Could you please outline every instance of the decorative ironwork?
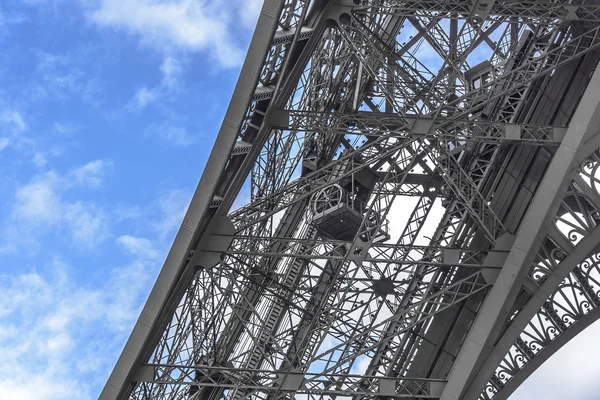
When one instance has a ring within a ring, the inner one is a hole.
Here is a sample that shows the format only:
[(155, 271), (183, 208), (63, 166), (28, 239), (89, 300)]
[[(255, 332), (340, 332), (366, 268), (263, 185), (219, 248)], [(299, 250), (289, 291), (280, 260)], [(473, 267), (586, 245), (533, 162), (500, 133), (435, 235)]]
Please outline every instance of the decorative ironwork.
[[(139, 324), (150, 329), (136, 345), (134, 367), (126, 377), (117, 377), (118, 399), (290, 399), (296, 394), (312, 398), (351, 396), (355, 399), (396, 398), (439, 398), (464, 339), (510, 250), (510, 238), (518, 232), (557, 149), (571, 145), (563, 140), (578, 103), (600, 56), (600, 0), (575, 5), (570, 1), (475, 1), (358, 0), (352, 1), (268, 0), (260, 18), (273, 24), (271, 33), (259, 25), (253, 43), (267, 44), (256, 63), (252, 53), (242, 78), (254, 88), (238, 95), (223, 125), (232, 131), (232, 139), (215, 151), (226, 154), (221, 170), (205, 186), (214, 200), (206, 209), (192, 211), (199, 219), (197, 226), (182, 226), (190, 242), (174, 246), (173, 255), (187, 246), (182, 264), (172, 267), (173, 279), (157, 289), (155, 321), (143, 314)], [(536, 313), (497, 368), (480, 398), (492, 398), (557, 338), (600, 305), (600, 255), (593, 254), (574, 268)], [(565, 193), (528, 271), (528, 291), (539, 289), (600, 224), (600, 153), (595, 153), (578, 168)], [(231, 211), (237, 196), (245, 196), (245, 205)], [(516, 307), (506, 324), (522, 315)]]
[[(594, 252), (573, 269), (569, 275), (559, 284), (555, 292), (550, 295), (542, 307), (531, 320), (496, 370), (494, 377), (489, 381), (480, 399), (490, 399), (500, 392), (512, 378), (519, 374), (525, 365), (533, 360), (538, 353), (548, 346), (560, 335), (567, 331), (571, 326), (600, 305), (600, 253)], [(576, 172), (583, 180), (576, 178), (565, 194), (554, 220), (557, 230), (547, 236), (537, 255), (535, 262), (532, 266), (530, 276), (540, 287), (546, 278), (564, 261), (582, 239), (590, 234), (593, 229), (599, 225), (597, 203), (591, 200), (589, 196), (600, 195), (600, 186), (597, 185), (599, 152), (595, 152), (580, 167)], [(560, 239), (551, 235), (561, 234), (567, 241), (563, 248), (559, 246)]]

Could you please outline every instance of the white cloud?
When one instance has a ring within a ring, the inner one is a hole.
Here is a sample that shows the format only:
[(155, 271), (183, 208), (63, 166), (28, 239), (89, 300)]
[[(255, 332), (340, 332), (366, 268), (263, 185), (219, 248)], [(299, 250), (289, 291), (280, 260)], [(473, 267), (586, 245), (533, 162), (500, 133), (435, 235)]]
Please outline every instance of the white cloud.
[(59, 67), (63, 67), (67, 66), (72, 62), (71, 58), (65, 54), (56, 54), (38, 50), (36, 54), (38, 58), (38, 62), (37, 67), (40, 72), (47, 72), (55, 69)]
[(96, 188), (102, 185), (103, 172), (113, 164), (104, 160), (97, 160), (72, 169), (66, 174), (62, 176), (53, 171), (35, 176), (31, 181), (17, 189), (12, 207), (11, 219), (4, 233), (4, 240), (9, 244), (1, 246), (4, 251), (14, 250), (23, 245), (34, 243), (37, 236), (52, 230), (56, 231), (64, 229), (69, 233), (74, 244), (80, 245), (88, 248), (94, 248), (108, 237), (108, 225), (106, 213), (94, 203), (69, 199), (69, 190), (76, 187), (87, 186)]
[(40, 138), (31, 135), (30, 122), (23, 110), (12, 107), (5, 104), (2, 98), (0, 98), (0, 151), (9, 148), (17, 150), (22, 154), (27, 156), (31, 155), (35, 152), (35, 148)]
[(158, 264), (135, 260), (128, 265), (108, 270), (103, 281), (92, 288), (76, 283), (70, 268), (59, 260), (54, 260), (49, 265), (41, 266), (41, 271), (33, 270), (0, 277), (0, 353), (3, 361), (0, 365), (0, 399), (35, 399), (54, 400), (95, 398), (97, 389), (104, 382), (125, 339), (139, 313), (143, 297), (152, 278), (152, 272), (157, 270)]
[(93, 204), (81, 202), (78, 202), (65, 205), (63, 217), (71, 232), (73, 241), (89, 248), (93, 248), (106, 239), (108, 235), (108, 225), (106, 213)]
[(156, 259), (159, 255), (154, 245), (149, 239), (136, 237), (128, 235), (124, 235), (117, 238), (117, 243), (121, 246), (128, 252), (133, 255), (141, 259)]
[(77, 131), (81, 129), (81, 128), (73, 124), (67, 123), (59, 123), (57, 122), (53, 124), (52, 131), (57, 134), (63, 136), (70, 136), (77, 132)]
[(264, 0), (245, 0), (241, 2), (239, 15), (244, 26), (249, 29), (254, 29), (258, 16), (264, 2)]
[(149, 105), (157, 102), (168, 95), (178, 91), (179, 89), (182, 70), (181, 62), (173, 57), (166, 57), (163, 61), (160, 67), (161, 74), (162, 76), (160, 84), (152, 88), (148, 88), (147, 86), (142, 86), (135, 94), (129, 105), (131, 109), (138, 111), (142, 110)]
[(196, 142), (198, 136), (189, 132), (186, 127), (166, 122), (158, 125), (153, 126), (146, 131), (146, 136), (156, 137), (165, 142), (178, 146), (188, 146)]
[(107, 170), (111, 168), (113, 164), (111, 161), (103, 160), (94, 160), (82, 166), (73, 168), (69, 173), (69, 177), (73, 176), (75, 183), (88, 185), (92, 187), (97, 187), (101, 186), (103, 178)]
[(11, 110), (5, 111), (0, 115), (0, 120), (6, 123), (11, 123), (13, 126), (13, 132), (18, 133), (25, 131), (27, 128), (23, 115), (19, 112), (15, 110)]
[[(137, 205), (132, 207), (121, 207), (114, 210), (114, 216), (119, 220), (132, 220), (143, 221), (144, 225), (140, 228), (146, 233), (150, 233), (156, 236), (158, 241), (166, 245), (170, 245), (176, 231), (180, 226), (191, 199), (193, 193), (187, 190), (176, 189), (168, 191), (157, 199), (144, 206)], [(117, 243), (130, 253), (134, 255), (147, 244), (146, 239), (134, 237), (130, 240), (126, 235), (117, 239)]]
[(135, 93), (133, 101), (133, 105), (135, 109), (143, 109), (148, 105), (154, 103), (159, 97), (157, 89), (148, 89), (145, 85)]
[(103, 88), (98, 78), (89, 76), (89, 62), (85, 56), (85, 51), (66, 53), (50, 53), (40, 50), (34, 50), (38, 60), (37, 68), (41, 82), (38, 88), (39, 93), (36, 96), (45, 97), (51, 96), (54, 99), (64, 99), (74, 95), (80, 96), (85, 101), (92, 104), (99, 104), (103, 99)]
[[(64, 295), (61, 290), (68, 290), (59, 272), (53, 282), (35, 272), (28, 272), (15, 275), (2, 277), (0, 287), (3, 294), (0, 299), (0, 321), (3, 328), (0, 332), (0, 352), (4, 361), (0, 365), (0, 399), (55, 399), (76, 398), (79, 393), (85, 395), (85, 389), (70, 378), (64, 368), (68, 351), (72, 349), (72, 338), (63, 328), (57, 329), (43, 325), (44, 312), (52, 308)], [(52, 265), (59, 270), (61, 265)]]
[(43, 167), (47, 164), (47, 160), (44, 154), (40, 152), (36, 152), (32, 160), (34, 164), (38, 167)]
[(49, 87), (60, 91), (55, 95), (64, 95), (65, 91), (77, 91), (82, 90), (84, 73), (80, 68), (74, 66), (74, 61), (72, 57), (66, 54), (54, 54), (41, 51), (37, 51), (38, 63), (38, 69), (43, 79)]
[(54, 158), (60, 156), (65, 152), (64, 148), (57, 146), (52, 146), (48, 149), (46, 146), (43, 151), (35, 150), (35, 142), (30, 146), (33, 153), (31, 160), (35, 166), (41, 169), (45, 167), (48, 163), (49, 158)]
[(365, 355), (361, 356), (359, 356), (356, 360), (354, 365), (353, 366), (351, 373), (356, 374), (362, 375), (365, 374), (370, 364), (372, 359)]
[(0, 110), (0, 151), (4, 150), (9, 144), (15, 145), (17, 143), (25, 141), (22, 135), (28, 128), (27, 124), (23, 115), (21, 112), (13, 109)]
[(144, 44), (163, 51), (169, 51), (174, 48), (194, 51), (205, 50), (214, 56), (220, 65), (224, 67), (232, 67), (240, 64), (243, 57), (243, 51), (230, 34), (230, 24), (233, 16), (225, 12), (236, 9), (230, 3), (178, 0), (160, 2), (148, 0), (101, 0), (98, 6), (92, 9), (90, 16), (93, 21), (100, 25), (122, 29), (133, 35), (139, 36)]
[(160, 69), (163, 76), (162, 81), (163, 86), (170, 89), (174, 89), (178, 87), (179, 83), (180, 76), (182, 72), (181, 62), (173, 57), (166, 57), (161, 65)]
[(158, 218), (154, 218), (153, 228), (162, 239), (166, 238), (174, 233), (180, 226), (193, 194), (183, 190), (174, 190), (161, 197), (158, 201), (157, 207), (160, 212)]
[(59, 178), (56, 173), (52, 172), (47, 173), (36, 177), (29, 183), (19, 188), (16, 193), (15, 198), (16, 201), (13, 212), (16, 219), (29, 222), (36, 225), (43, 224), (53, 224), (59, 217), (60, 201), (58, 197), (57, 189)]

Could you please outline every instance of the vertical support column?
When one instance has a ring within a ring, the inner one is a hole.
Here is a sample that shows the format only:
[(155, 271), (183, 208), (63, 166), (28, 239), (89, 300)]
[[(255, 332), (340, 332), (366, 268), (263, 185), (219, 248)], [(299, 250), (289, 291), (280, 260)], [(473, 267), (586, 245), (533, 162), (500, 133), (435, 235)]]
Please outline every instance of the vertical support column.
[[(597, 68), (576, 111), (561, 145), (557, 151), (521, 224), (514, 244), (494, 285), (481, 308), (476, 319), (463, 344), (449, 375), (448, 382), (442, 394), (441, 400), (456, 400), (463, 399), (479, 367), (490, 353), (504, 323), (509, 317), (510, 310), (526, 276), (529, 267), (544, 237), (546, 224), (551, 223), (552, 218), (560, 204), (561, 196), (571, 179), (570, 175), (576, 163), (576, 154), (581, 151), (584, 141), (598, 132), (600, 120), (600, 71)], [(470, 393), (478, 392), (477, 388), (471, 388)]]

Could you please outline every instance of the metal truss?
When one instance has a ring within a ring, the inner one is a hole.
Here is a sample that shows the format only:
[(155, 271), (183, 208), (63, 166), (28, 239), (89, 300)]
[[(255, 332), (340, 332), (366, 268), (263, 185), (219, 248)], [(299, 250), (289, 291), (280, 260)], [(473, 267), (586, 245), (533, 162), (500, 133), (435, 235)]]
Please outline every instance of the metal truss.
[[(382, 396), (397, 398), (438, 398), (438, 396), (431, 393), (436, 391), (436, 387), (444, 382), (440, 380), (417, 378), (404, 378), (402, 383), (384, 376), (368, 377), (375, 382), (369, 388), (361, 387), (360, 382), (366, 377), (358, 375), (295, 373), (282, 374), (266, 370), (253, 370), (197, 365), (193, 367), (173, 365), (149, 365), (142, 366), (149, 369), (166, 369), (171, 374), (177, 374), (177, 378), (168, 379), (161, 382), (153, 381), (153, 383), (185, 385), (193, 385), (198, 382), (194, 377), (197, 371), (208, 377), (201, 383), (205, 387), (226, 388), (231, 389), (264, 390), (268, 393), (279, 392), (285, 393), (290, 392), (301, 395), (320, 395), (333, 396), (350, 395), (371, 398)], [(233, 376), (250, 372), (254, 377), (255, 384), (225, 384), (219, 379), (209, 377), (220, 373), (228, 373)], [(266, 386), (262, 383), (257, 382), (280, 382), (291, 381), (303, 379), (303, 385), (299, 388), (280, 389), (276, 386)], [(336, 380), (343, 377), (348, 381), (343, 387), (336, 384)], [(186, 380), (182, 381), (179, 376), (186, 376)]]
[(596, 186), (600, 156), (596, 151), (582, 163), (563, 198), (553, 221), (554, 226), (547, 234), (529, 270), (528, 279), (536, 290), (538, 297), (532, 298), (516, 313), (511, 317), (511, 326), (497, 346), (499, 354), (506, 353), (500, 362), (495, 361), (495, 370), (480, 398), (485, 399), (506, 399), (524, 379), (544, 361), (584, 328), (600, 317), (597, 311), (600, 304), (600, 256), (598, 252), (600, 241), (600, 194)]
[(451, 1), (385, 0), (378, 2), (371, 2), (367, 0), (362, 0), (358, 3), (368, 8), (365, 12), (375, 9), (379, 12), (386, 12), (396, 15), (409, 17), (421, 13), (445, 15), (456, 18), (462, 15), (469, 15), (473, 13), (490, 18), (514, 17), (527, 20), (531, 20), (540, 23), (559, 23), (564, 20), (583, 20), (593, 22), (600, 22), (600, 8), (595, 4), (577, 4), (580, 2), (560, 1), (538, 1), (532, 0), (524, 1), (466, 2), (458, 0)]
[(354, 135), (368, 137), (386, 136), (397, 139), (405, 139), (410, 135), (415, 135), (428, 140), (438, 140), (448, 142), (447, 146), (459, 146), (467, 142), (488, 143), (520, 143), (529, 145), (550, 146), (558, 146), (564, 135), (565, 128), (561, 127), (509, 124), (483, 120), (455, 120), (412, 115), (408, 116), (402, 116), (392, 113), (376, 113), (361, 111), (350, 113), (331, 113), (299, 111), (291, 110), (281, 114), (289, 123), (272, 127), (277, 129), (307, 132), (317, 132), (328, 135)]
[[(198, 188), (156, 284), (124, 350), (101, 395), (100, 399), (247, 399), (410, 398), (475, 399), (506, 398), (539, 364), (598, 316), (600, 277), (596, 244), (600, 239), (600, 182), (597, 132), (600, 74), (594, 72), (600, 58), (600, 1), (414, 0), (266, 0), (235, 92)], [(482, 335), (485, 347), (474, 348), (475, 335)]]
[[(506, 254), (507, 251), (484, 249), (467, 249), (443, 247), (381, 243), (373, 243), (367, 248), (360, 244), (353, 247), (353, 243), (328, 239), (307, 239), (234, 236), (231, 246), (223, 254), (234, 256), (251, 256), (301, 258), (311, 260), (343, 260), (349, 252), (351, 261), (362, 262), (395, 264), (445, 266), (459, 266), (465, 268), (502, 268), (499, 264), (485, 265), (477, 261), (488, 255), (495, 254), (499, 255)], [(394, 253), (399, 252), (411, 253), (413, 260), (393, 257)], [(277, 253), (269, 253), (268, 249), (276, 246), (280, 246)], [(454, 264), (451, 260), (457, 260)], [(298, 250), (302, 247), (303, 251)]]

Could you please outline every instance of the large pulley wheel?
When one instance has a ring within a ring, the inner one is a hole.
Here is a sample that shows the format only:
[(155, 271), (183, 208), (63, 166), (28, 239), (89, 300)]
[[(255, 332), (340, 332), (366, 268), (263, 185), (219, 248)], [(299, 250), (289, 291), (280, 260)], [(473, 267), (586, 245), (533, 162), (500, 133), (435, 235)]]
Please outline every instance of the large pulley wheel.
[(324, 212), (329, 209), (333, 208), (337, 206), (342, 202), (343, 194), (343, 189), (338, 185), (331, 185), (321, 190), (315, 194), (312, 204), (314, 213), (319, 214)]

